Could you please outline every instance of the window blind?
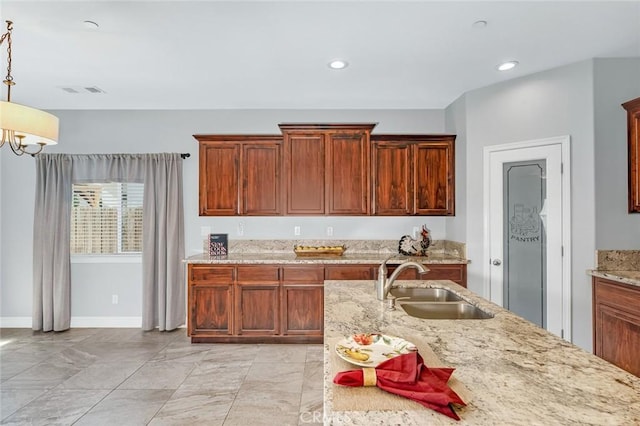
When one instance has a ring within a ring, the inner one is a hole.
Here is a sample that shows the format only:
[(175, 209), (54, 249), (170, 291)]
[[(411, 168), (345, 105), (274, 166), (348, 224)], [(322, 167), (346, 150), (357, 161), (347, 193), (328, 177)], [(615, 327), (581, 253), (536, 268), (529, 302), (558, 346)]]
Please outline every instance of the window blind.
[(127, 183), (112, 182), (106, 183), (73, 184), (73, 198), (71, 224), (71, 254), (117, 254), (140, 253), (142, 248), (143, 194), (144, 185), (140, 183)]

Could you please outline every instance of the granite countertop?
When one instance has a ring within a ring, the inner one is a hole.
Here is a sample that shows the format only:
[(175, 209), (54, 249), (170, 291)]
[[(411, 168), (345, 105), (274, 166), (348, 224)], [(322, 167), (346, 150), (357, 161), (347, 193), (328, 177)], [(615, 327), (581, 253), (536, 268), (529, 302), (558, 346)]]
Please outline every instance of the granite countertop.
[[(461, 424), (479, 425), (498, 424), (521, 425), (565, 425), (640, 424), (640, 379), (492, 303), (449, 281), (416, 281), (396, 281), (398, 286), (442, 287), (449, 288), (477, 306), (494, 314), (495, 318), (482, 320), (424, 320), (408, 316), (401, 308), (389, 312), (375, 297), (373, 281), (325, 281), (325, 424), (391, 424), (414, 425)], [(469, 391), (468, 406), (456, 410), (461, 418), (460, 422), (419, 406), (417, 410), (393, 411), (333, 411), (333, 375), (330, 366), (329, 342), (359, 332), (380, 332), (408, 339), (419, 339), (427, 343), (444, 364), (456, 368), (454, 375)]]
[[(211, 257), (207, 254), (194, 255), (185, 259), (185, 263), (212, 264), (311, 264), (317, 263), (328, 264), (378, 264), (389, 256), (389, 253), (346, 253), (341, 256), (311, 257), (298, 257), (292, 252), (270, 252), (248, 253), (241, 252), (239, 253), (232, 253), (223, 257)], [(408, 257), (397, 254), (386, 263), (391, 264), (397, 264), (412, 260), (420, 263), (429, 264), (455, 264), (468, 263), (467, 259), (444, 253), (431, 253), (425, 257)]]
[(592, 276), (603, 278), (622, 283), (626, 284), (640, 287), (640, 271), (626, 271), (604, 270), (588, 270), (587, 273)]
[(634, 286), (640, 286), (640, 250), (596, 250), (596, 269), (587, 270), (587, 274), (593, 276), (607, 279)]

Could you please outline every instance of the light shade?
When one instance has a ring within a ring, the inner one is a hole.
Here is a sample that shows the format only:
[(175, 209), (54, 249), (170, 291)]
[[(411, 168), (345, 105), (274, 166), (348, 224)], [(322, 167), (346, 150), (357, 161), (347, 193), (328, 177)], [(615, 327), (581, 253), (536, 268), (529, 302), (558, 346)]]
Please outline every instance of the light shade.
[(40, 110), (11, 102), (0, 101), (0, 129), (13, 131), (18, 135), (25, 135), (20, 143), (30, 145), (41, 144), (50, 145), (57, 144), (59, 129), (59, 122), (58, 118), (51, 114)]

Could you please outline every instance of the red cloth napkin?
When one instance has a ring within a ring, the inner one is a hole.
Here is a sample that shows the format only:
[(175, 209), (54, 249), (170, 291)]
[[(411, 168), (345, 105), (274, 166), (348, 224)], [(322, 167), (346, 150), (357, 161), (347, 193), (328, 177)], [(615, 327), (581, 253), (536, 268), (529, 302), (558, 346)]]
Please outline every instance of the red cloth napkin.
[[(376, 386), (388, 392), (408, 398), (428, 408), (432, 409), (456, 420), (461, 420), (450, 404), (466, 405), (462, 399), (446, 384), (455, 368), (430, 368), (425, 365), (423, 359), (417, 351), (409, 353), (401, 355), (381, 363), (375, 370), (377, 379)], [(364, 385), (364, 375), (362, 369), (338, 372), (333, 381), (336, 384), (346, 386), (359, 387)]]

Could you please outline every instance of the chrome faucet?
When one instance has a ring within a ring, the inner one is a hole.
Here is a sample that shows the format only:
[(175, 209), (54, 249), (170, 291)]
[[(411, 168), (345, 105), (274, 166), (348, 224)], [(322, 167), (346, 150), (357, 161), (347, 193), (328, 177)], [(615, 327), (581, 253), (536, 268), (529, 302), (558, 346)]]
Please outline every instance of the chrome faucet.
[(398, 276), (403, 270), (411, 267), (416, 268), (421, 275), (430, 271), (422, 264), (412, 261), (408, 261), (400, 264), (393, 272), (390, 277), (387, 278), (388, 270), (386, 264), (395, 255), (393, 255), (386, 258), (381, 264), (378, 271), (378, 278), (376, 282), (376, 295), (378, 300), (383, 301), (387, 299), (389, 292)]

